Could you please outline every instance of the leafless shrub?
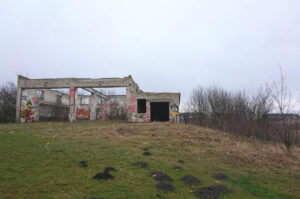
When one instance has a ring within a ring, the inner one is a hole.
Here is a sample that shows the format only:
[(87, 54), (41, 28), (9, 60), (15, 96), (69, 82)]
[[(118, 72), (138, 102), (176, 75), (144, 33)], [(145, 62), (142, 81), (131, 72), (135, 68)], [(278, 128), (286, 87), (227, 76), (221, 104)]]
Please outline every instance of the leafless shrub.
[(268, 126), (267, 115), (272, 109), (272, 101), (270, 88), (266, 87), (250, 94), (245, 91), (232, 92), (215, 86), (206, 88), (199, 87), (193, 91), (188, 104), (188, 112), (184, 120), (188, 120), (187, 123), (196, 123), (202, 126), (206, 126), (226, 132), (230, 132), (243, 135), (268, 138), (270, 137), (265, 130)]
[(15, 84), (11, 82), (8, 82), (0, 88), (0, 122), (8, 123), (9, 122), (13, 122), (15, 121), (16, 105), (16, 98), (17, 90)]
[(289, 90), (287, 84), (287, 80), (286, 76), (283, 72), (281, 66), (280, 68), (280, 77), (279, 81), (277, 81), (273, 80), (272, 89), (272, 95), (274, 102), (274, 107), (277, 112), (279, 112), (280, 116), (279, 118), (277, 132), (289, 152), (291, 151), (293, 145), (296, 143), (297, 139), (297, 130), (299, 119), (291, 121), (290, 118), (291, 114), (293, 111), (297, 103), (297, 101), (290, 91)]

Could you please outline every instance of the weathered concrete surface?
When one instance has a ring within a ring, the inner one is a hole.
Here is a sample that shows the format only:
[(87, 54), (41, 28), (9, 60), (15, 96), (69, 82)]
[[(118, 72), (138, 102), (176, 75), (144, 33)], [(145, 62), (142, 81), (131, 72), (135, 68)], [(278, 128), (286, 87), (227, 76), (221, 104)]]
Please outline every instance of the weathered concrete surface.
[[(151, 102), (166, 102), (169, 104), (169, 108), (168, 112), (170, 121), (179, 122), (179, 117), (180, 93), (165, 93), (143, 92), (130, 76), (122, 78), (101, 78), (97, 79), (79, 78), (42, 79), (29, 79), (18, 75), (18, 82), (16, 114), (16, 121), (19, 122), (22, 117), (21, 113), (26, 115), (30, 114), (30, 110), (26, 113), (26, 109), (22, 110), (22, 96), (25, 96), (25, 90), (31, 99), (26, 104), (27, 109), (34, 108), (35, 110), (35, 120), (38, 120), (38, 106), (33, 105), (36, 100), (38, 105), (41, 101), (41, 99), (37, 100), (37, 94), (36, 96), (37, 89), (44, 91), (44, 103), (69, 106), (69, 112), (68, 116), (70, 123), (82, 118), (91, 120), (104, 119), (108, 119), (112, 116), (126, 118), (130, 122), (151, 122)], [(126, 87), (126, 96), (107, 96), (92, 88), (109, 88), (111, 87)], [(89, 97), (89, 104), (85, 105), (80, 104), (80, 98), (77, 94), (77, 88), (82, 88), (92, 93)], [(70, 95), (58, 94), (53, 91), (49, 92), (50, 88), (70, 88)], [(146, 100), (146, 111), (141, 113), (138, 112), (138, 105), (137, 101), (140, 99)], [(104, 99), (103, 103), (97, 104), (98, 97)], [(61, 102), (56, 102), (57, 98), (61, 99)], [(32, 89), (32, 93), (28, 94), (30, 91), (27, 89)], [(27, 119), (31, 119), (29, 115)]]

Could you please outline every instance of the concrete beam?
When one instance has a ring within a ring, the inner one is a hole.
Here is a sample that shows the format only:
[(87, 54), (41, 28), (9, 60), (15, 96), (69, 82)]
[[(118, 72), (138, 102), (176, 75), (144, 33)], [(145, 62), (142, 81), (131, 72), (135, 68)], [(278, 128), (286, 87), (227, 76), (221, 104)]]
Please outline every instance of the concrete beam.
[(81, 88), (83, 89), (94, 94), (95, 94), (100, 97), (104, 99), (107, 99), (107, 96), (100, 92), (92, 88)]
[(132, 80), (131, 76), (122, 78), (99, 78), (95, 79), (85, 78), (68, 78), (46, 79), (30, 79), (20, 76), (18, 76), (19, 88), (32, 89), (42, 89), (42, 88), (46, 89), (57, 88), (100, 88), (121, 87), (128, 87), (131, 82), (132, 84)]

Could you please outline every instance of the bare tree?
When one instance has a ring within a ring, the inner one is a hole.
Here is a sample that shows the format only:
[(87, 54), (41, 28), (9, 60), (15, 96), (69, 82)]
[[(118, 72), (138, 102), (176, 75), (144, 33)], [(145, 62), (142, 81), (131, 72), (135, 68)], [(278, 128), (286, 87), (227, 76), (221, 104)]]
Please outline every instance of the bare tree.
[(278, 129), (279, 134), (288, 151), (290, 152), (294, 143), (296, 133), (295, 129), (292, 128), (293, 124), (289, 121), (289, 115), (293, 112), (297, 102), (292, 94), (288, 88), (287, 84), (287, 80), (286, 76), (283, 72), (281, 66), (280, 69), (280, 77), (279, 81), (272, 80), (272, 96), (274, 100), (274, 107), (277, 112), (279, 112), (280, 116), (280, 122), (281, 124)]
[(16, 96), (17, 90), (15, 84), (11, 82), (8, 82), (0, 88), (0, 122), (4, 122), (5, 123), (10, 122), (14, 122), (15, 121), (16, 105)]

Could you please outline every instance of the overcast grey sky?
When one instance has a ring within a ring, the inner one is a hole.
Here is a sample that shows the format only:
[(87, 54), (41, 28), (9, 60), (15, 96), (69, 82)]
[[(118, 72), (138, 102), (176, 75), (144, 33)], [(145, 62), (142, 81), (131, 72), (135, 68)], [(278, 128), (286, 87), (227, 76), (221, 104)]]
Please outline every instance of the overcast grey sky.
[(0, 79), (1, 84), (7, 81), (16, 81), (16, 73), (27, 74), (29, 78), (84, 77), (90, 78), (111, 77), (123, 77), (131, 74), (142, 90), (162, 92), (162, 91), (181, 92), (183, 101), (187, 100), (192, 89), (199, 85), (205, 86), (213, 84), (222, 86), (229, 89), (254, 89), (272, 78), (279, 77), (279, 63), (288, 77), (290, 88), (295, 92), (300, 91), (300, 0), (205, 0), (185, 1), (167, 0), (105, 1), (45, 0), (27, 1), (0, 0), (0, 64), (1, 68)]

